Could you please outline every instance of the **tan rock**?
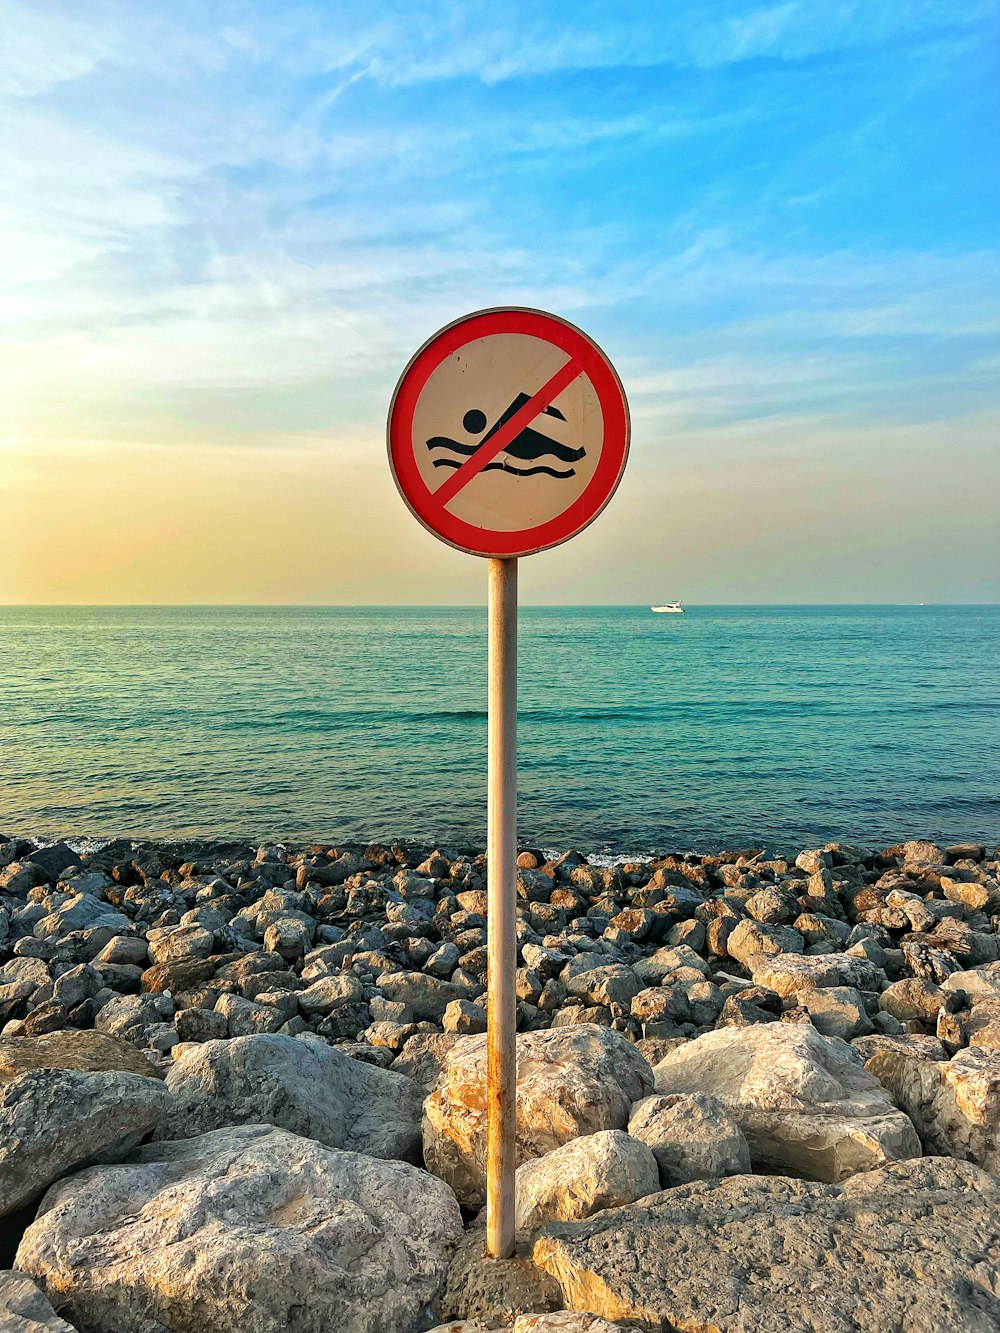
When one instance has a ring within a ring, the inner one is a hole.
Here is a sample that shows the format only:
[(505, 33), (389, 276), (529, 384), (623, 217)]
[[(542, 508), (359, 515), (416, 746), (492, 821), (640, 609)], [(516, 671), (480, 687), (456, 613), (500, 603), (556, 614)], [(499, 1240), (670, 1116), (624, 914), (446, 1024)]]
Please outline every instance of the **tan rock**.
[[(590, 1023), (517, 1035), (516, 1161), (518, 1166), (581, 1136), (626, 1126), (631, 1104), (652, 1090), (652, 1071), (642, 1055), (620, 1033)], [(449, 1183), (465, 1206), (476, 1209), (484, 1203), (486, 1128), (486, 1036), (479, 1035), (460, 1039), (448, 1055), (437, 1087), (424, 1102), (423, 1121), (424, 1158), (428, 1169)]]
[(632, 1333), (619, 1324), (612, 1324), (599, 1316), (586, 1313), (568, 1312), (564, 1311), (547, 1314), (520, 1315), (514, 1322), (513, 1333)]
[(749, 965), (749, 960), (757, 955), (782, 956), (789, 953), (799, 955), (804, 947), (802, 937), (795, 930), (785, 926), (764, 924), (749, 918), (739, 921), (728, 937), (727, 946), (729, 955), (745, 965)]
[(559, 1282), (567, 1307), (623, 1322), (634, 1320), (646, 1329), (681, 1329), (696, 1333), (966, 1333), (994, 1333), (1000, 1325), (1000, 1287), (996, 1255), (1000, 1250), (1000, 1187), (990, 1176), (967, 1163), (928, 1159), (895, 1163), (836, 1186), (774, 1177), (737, 1176), (712, 1184), (701, 1182), (678, 1187), (631, 1207), (604, 1212), (583, 1223), (546, 1226), (533, 1247), (534, 1260)]
[(925, 978), (907, 977), (888, 986), (879, 997), (879, 1009), (902, 1022), (913, 1021), (934, 1024), (945, 999), (944, 990)]
[(655, 1067), (656, 1089), (661, 1094), (704, 1092), (716, 1097), (730, 1110), (746, 1137), (754, 1164), (810, 1179), (835, 1182), (893, 1160), (921, 1156), (920, 1144), (910, 1120), (895, 1108), (876, 1078), (865, 1070), (857, 1053), (843, 1040), (822, 1037), (811, 1025), (775, 1023), (715, 1030), (676, 1049)]
[(606, 1130), (573, 1140), (519, 1167), (515, 1177), (516, 1204), (515, 1217), (518, 1230), (533, 1231), (548, 1221), (582, 1219), (603, 1208), (616, 1207), (629, 1203), (661, 1189), (656, 1159), (648, 1146), (620, 1130)]
[(435, 1326), (429, 1333), (491, 1333), (491, 1327), (478, 1321), (456, 1320)]
[(774, 991), (784, 998), (814, 989), (834, 987), (851, 987), (860, 991), (878, 991), (881, 978), (879, 971), (869, 960), (848, 954), (796, 955), (767, 955), (759, 954), (749, 958), (747, 963), (755, 984)]
[(138, 1074), (159, 1079), (160, 1074), (136, 1046), (127, 1041), (91, 1030), (66, 1029), (37, 1037), (11, 1037), (0, 1039), (0, 1084), (10, 1081), (30, 1069), (40, 1068), (77, 1070), (83, 1072), (118, 1072)]
[(963, 971), (957, 971), (944, 978), (941, 988), (944, 992), (962, 991), (974, 999), (1000, 999), (1000, 970), (994, 970), (989, 964), (986, 968)]
[(974, 1162), (995, 1175), (1000, 1175), (1000, 1051), (972, 1048), (958, 1052), (950, 1061), (931, 1060), (906, 1051), (885, 1049), (875, 1052), (864, 1067), (884, 1084), (895, 1103), (910, 1116), (928, 1153), (945, 1155)]

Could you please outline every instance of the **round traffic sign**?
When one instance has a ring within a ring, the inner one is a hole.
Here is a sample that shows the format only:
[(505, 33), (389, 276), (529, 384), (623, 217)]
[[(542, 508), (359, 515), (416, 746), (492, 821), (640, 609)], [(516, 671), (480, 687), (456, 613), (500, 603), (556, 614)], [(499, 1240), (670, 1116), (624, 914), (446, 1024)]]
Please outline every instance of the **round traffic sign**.
[(576, 326), (536, 309), (502, 308), (472, 313), (443, 328), (424, 344), (405, 368), (391, 400), (387, 431), (389, 461), (398, 489), (414, 516), (438, 538), (468, 553), (489, 557), (520, 557), (557, 545), (576, 535), (600, 513), (617, 488), (627, 459), (630, 430), (627, 400), (617, 373), (600, 348)]

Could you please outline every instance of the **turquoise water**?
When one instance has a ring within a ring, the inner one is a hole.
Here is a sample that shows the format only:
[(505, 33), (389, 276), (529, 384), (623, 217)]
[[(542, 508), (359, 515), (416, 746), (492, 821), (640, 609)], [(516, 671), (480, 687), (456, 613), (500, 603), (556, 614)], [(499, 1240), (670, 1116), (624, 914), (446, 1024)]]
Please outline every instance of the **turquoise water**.
[[(727, 846), (801, 847), (834, 838), (881, 846), (915, 834), (943, 839), (1000, 840), (1000, 607), (693, 607), (682, 617), (618, 608), (522, 608), (520, 636), (520, 830), (526, 843), (628, 852)], [(279, 839), (482, 841), (485, 827), (485, 612), (477, 608), (0, 608), (0, 831), (83, 837), (193, 835)]]

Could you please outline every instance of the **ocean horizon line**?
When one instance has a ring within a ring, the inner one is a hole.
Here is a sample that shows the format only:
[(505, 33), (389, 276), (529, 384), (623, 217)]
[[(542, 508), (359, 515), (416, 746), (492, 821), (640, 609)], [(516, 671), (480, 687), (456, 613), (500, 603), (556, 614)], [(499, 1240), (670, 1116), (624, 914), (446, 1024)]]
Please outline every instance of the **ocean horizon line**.
[[(96, 603), (34, 602), (0, 602), (0, 610), (361, 610), (482, 610), (486, 606), (485, 597), (482, 602), (431, 603), (355, 602), (100, 602)], [(822, 601), (816, 602), (782, 601), (761, 602), (689, 601), (682, 600), (684, 608), (725, 609), (825, 609), (832, 608), (877, 609), (963, 608), (980, 609), (1000, 608), (1000, 602), (990, 601), (867, 602), (861, 601)], [(651, 608), (651, 602), (541, 602), (521, 601), (520, 609), (559, 610), (642, 609)]]

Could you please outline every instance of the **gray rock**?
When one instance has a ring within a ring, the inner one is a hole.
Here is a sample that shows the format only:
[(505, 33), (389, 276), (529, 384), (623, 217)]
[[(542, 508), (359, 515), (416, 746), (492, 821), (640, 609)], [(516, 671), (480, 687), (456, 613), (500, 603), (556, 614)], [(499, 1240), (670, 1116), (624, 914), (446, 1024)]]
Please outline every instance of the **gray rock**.
[(91, 1333), (132, 1333), (145, 1325), (194, 1333), (414, 1333), (428, 1324), (428, 1313), (443, 1284), (449, 1259), (463, 1231), (458, 1206), (445, 1185), (413, 1167), (336, 1150), (279, 1129), (249, 1124), (178, 1142), (151, 1144), (139, 1150), (132, 1163), (112, 1169), (94, 1167), (58, 1185), (47, 1194), (38, 1218), (25, 1233), (15, 1260), (21, 1269), (40, 1278), (68, 1316)]
[(57, 1315), (46, 1297), (30, 1277), (14, 1270), (2, 1270), (0, 1274), (0, 1327), (7, 1333), (75, 1333), (71, 1325)]
[(157, 1130), (157, 1139), (186, 1138), (228, 1125), (271, 1124), (334, 1147), (382, 1158), (419, 1159), (422, 1089), (408, 1077), (353, 1059), (317, 1040), (304, 1041), (277, 1033), (178, 1047), (166, 1084), (175, 1099)]
[(149, 957), (154, 964), (169, 963), (190, 959), (206, 959), (214, 950), (214, 934), (198, 925), (179, 925), (150, 930), (147, 935), (147, 945)]
[(270, 1006), (248, 1000), (241, 996), (226, 993), (220, 996), (214, 1010), (226, 1020), (228, 1036), (235, 1038), (272, 1033), (276, 1033), (286, 1020), (285, 1015)]
[(846, 1041), (872, 1033), (873, 1026), (866, 1009), (863, 997), (856, 989), (849, 987), (828, 987), (797, 992), (798, 1005), (807, 1012), (814, 1027), (824, 1036), (841, 1038)]
[(174, 1008), (172, 1000), (167, 996), (159, 994), (126, 995), (115, 998), (102, 1006), (95, 1020), (96, 1031), (133, 1041), (142, 1041), (146, 1028), (172, 1018)]
[(0, 1086), (0, 1213), (8, 1213), (37, 1197), (50, 1184), (69, 1171), (94, 1161), (113, 1161), (126, 1154), (152, 1130), (171, 1099), (160, 1079), (117, 1072), (83, 1072), (62, 1069), (34, 1068)]
[(705, 1094), (689, 1093), (645, 1098), (633, 1105), (628, 1126), (628, 1133), (650, 1147), (658, 1166), (660, 1182), (664, 1188), (697, 1180), (710, 1180), (733, 1174), (748, 1173), (751, 1168), (750, 1151), (745, 1137), (736, 1121), (717, 1098)]
[(227, 1016), (214, 1010), (205, 1010), (197, 1008), (179, 1010), (174, 1017), (175, 1026), (179, 1042), (201, 1042), (227, 1038), (229, 1027)]
[[(81, 931), (101, 925), (108, 928), (112, 934), (131, 929), (132, 924), (128, 917), (89, 894), (81, 893), (65, 897), (61, 903), (36, 923), (33, 934), (39, 939), (58, 939), (74, 931)], [(56, 894), (56, 900), (63, 896)]]
[(613, 964), (595, 967), (571, 976), (565, 980), (567, 993), (595, 1005), (610, 1005), (614, 1003), (627, 1006), (643, 988), (643, 984), (630, 967)]
[(416, 1019), (440, 1023), (448, 1004), (453, 1000), (465, 997), (464, 989), (435, 977), (412, 972), (382, 973), (377, 982), (378, 988), (385, 997), (408, 1006)]
[(621, 1320), (635, 1319), (643, 1328), (700, 1330), (704, 1333), (951, 1333), (994, 1333), (1000, 1325), (996, 1254), (1000, 1248), (1000, 1189), (992, 1178), (971, 1165), (939, 1159), (901, 1162), (854, 1178), (837, 1187), (776, 1177), (733, 1176), (716, 1184), (687, 1184), (631, 1207), (608, 1211), (582, 1223), (546, 1226), (534, 1246), (533, 1259), (560, 1283), (567, 1307)]
[(427, 1093), (434, 1088), (440, 1078), (449, 1053), (459, 1039), (456, 1035), (430, 1032), (418, 1032), (407, 1039), (392, 1067), (394, 1071), (412, 1078)]
[(458, 948), (450, 941), (446, 941), (439, 946), (428, 958), (424, 965), (423, 970), (428, 974), (443, 980), (447, 980), (458, 965), (460, 954)]

